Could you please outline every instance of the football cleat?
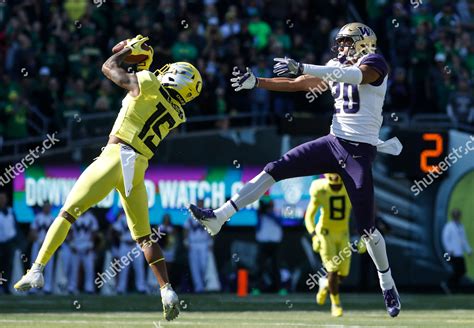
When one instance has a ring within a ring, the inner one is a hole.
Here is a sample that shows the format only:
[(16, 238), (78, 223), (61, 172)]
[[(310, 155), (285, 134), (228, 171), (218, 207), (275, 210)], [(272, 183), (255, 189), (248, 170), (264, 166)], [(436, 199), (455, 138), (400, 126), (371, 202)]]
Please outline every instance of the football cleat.
[(44, 285), (44, 278), (42, 272), (38, 270), (28, 270), (26, 274), (14, 285), (14, 288), (19, 291), (27, 291), (31, 289), (32, 288), (42, 288)]
[(401, 309), (401, 304), (399, 295), (397, 290), (395, 286), (388, 290), (384, 290), (383, 293), (385, 303), (388, 314), (392, 317), (396, 317), (399, 313)]
[(172, 288), (170, 284), (166, 284), (166, 285), (160, 289), (163, 307), (163, 315), (166, 320), (170, 321), (178, 317), (180, 311), (179, 306), (179, 298), (175, 292)]
[(328, 294), (328, 282), (327, 278), (319, 278), (318, 285), (319, 283), (319, 289), (317, 294), (316, 295), (316, 300), (317, 304), (322, 305), (324, 305), (326, 301)]
[(201, 209), (195, 205), (191, 204), (188, 208), (191, 214), (195, 220), (201, 224), (208, 233), (212, 236), (216, 235), (220, 230), (222, 226), (218, 221), (212, 209)]
[(331, 315), (334, 317), (341, 317), (343, 314), (343, 309), (340, 305), (332, 304), (331, 309)]

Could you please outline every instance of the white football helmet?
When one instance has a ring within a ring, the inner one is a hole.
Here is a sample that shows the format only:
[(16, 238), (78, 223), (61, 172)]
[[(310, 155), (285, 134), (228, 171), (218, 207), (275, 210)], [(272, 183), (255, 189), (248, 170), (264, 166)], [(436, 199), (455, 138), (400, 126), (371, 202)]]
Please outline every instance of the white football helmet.
[[(361, 57), (367, 54), (375, 53), (377, 38), (375, 34), (371, 28), (364, 24), (355, 22), (357, 23), (350, 23), (343, 26), (339, 31), (335, 39), (336, 45), (334, 47), (338, 54), (338, 58), (341, 60), (355, 61)], [(349, 38), (353, 42), (347, 42)]]
[(176, 62), (171, 64), (167, 64), (160, 69), (156, 70), (155, 74), (160, 82), (165, 87), (172, 97), (179, 101), (183, 106), (195, 98), (200, 94), (202, 87), (202, 79), (199, 72), (192, 64), (185, 62)]

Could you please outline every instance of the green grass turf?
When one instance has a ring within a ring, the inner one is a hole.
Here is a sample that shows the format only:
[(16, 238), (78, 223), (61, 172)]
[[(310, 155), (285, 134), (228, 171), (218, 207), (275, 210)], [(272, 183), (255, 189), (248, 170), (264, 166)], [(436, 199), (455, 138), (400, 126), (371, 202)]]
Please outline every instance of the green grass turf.
[(268, 295), (252, 296), (241, 298), (226, 294), (196, 295), (181, 295), (183, 309), (179, 319), (169, 323), (162, 319), (160, 298), (156, 296), (146, 296), (138, 295), (105, 297), (84, 295), (72, 296), (0, 296), (0, 327), (65, 327), (69, 328), (80, 327), (207, 327), (229, 328), (234, 327), (409, 327), (474, 327), (474, 295), (457, 295), (451, 296), (402, 294), (402, 312), (398, 318), (392, 319), (386, 314), (381, 295), (369, 294), (341, 294), (342, 300), (345, 310), (343, 318), (334, 318), (330, 316), (328, 303), (322, 307), (315, 304), (314, 295), (309, 294), (290, 294), (286, 296)]

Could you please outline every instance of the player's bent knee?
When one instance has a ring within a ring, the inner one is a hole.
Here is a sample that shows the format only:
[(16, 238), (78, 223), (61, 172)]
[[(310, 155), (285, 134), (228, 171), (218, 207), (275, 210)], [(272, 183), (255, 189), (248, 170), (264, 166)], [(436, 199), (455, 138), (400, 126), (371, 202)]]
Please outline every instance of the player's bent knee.
[(150, 237), (152, 235), (150, 234), (144, 236), (136, 238), (136, 241), (139, 245), (142, 250), (143, 251), (145, 250), (143, 249), (149, 248), (153, 243)]
[(281, 178), (277, 172), (278, 168), (278, 161), (267, 163), (263, 170), (265, 172), (268, 174), (277, 182), (283, 179), (282, 176)]
[(58, 216), (59, 217), (61, 217), (65, 219), (72, 224), (78, 219), (76, 218), (66, 211), (65, 210), (61, 210)]

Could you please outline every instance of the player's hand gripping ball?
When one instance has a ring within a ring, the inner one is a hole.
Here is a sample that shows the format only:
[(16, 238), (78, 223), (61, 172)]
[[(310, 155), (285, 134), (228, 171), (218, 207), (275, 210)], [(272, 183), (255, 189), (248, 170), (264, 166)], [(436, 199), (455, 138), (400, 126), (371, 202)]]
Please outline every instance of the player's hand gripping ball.
[(149, 38), (141, 35), (137, 35), (134, 39), (128, 39), (120, 42), (112, 48), (113, 53), (116, 53), (120, 51), (125, 48), (127, 48), (131, 50), (130, 54), (123, 60), (127, 64), (136, 64), (139, 71), (144, 70), (148, 70), (153, 60), (153, 55), (154, 53), (153, 48), (145, 43)]

